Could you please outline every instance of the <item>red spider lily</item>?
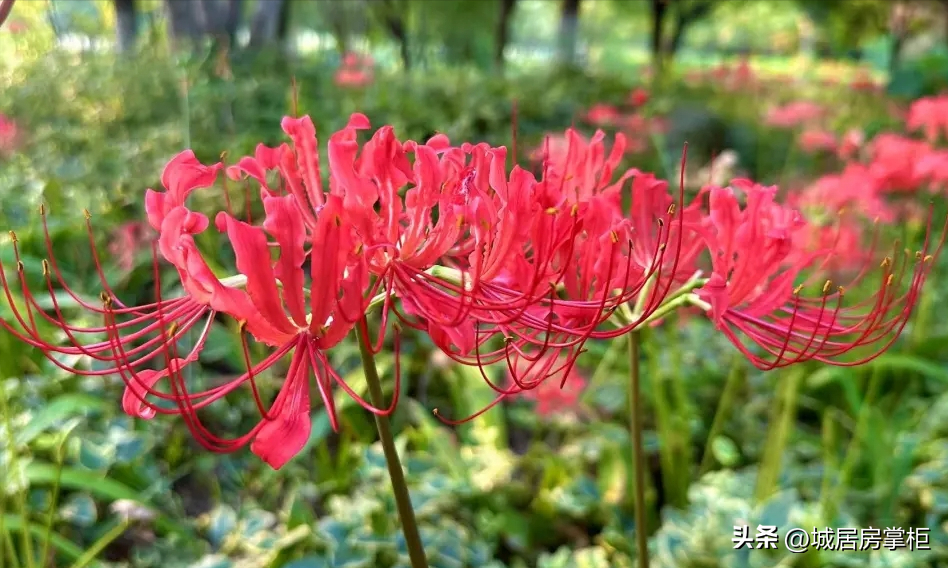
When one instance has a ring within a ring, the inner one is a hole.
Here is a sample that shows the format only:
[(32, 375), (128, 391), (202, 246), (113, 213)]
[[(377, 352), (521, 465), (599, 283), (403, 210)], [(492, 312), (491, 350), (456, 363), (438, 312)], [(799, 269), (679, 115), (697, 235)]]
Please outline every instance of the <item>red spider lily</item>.
[(650, 97), (649, 92), (645, 89), (641, 87), (635, 89), (630, 93), (629, 98), (629, 102), (632, 106), (636, 107), (640, 107), (645, 105), (649, 101)]
[[(523, 391), (523, 398), (534, 401), (537, 414), (542, 417), (549, 417), (575, 409), (583, 392), (587, 385), (586, 378), (579, 373), (578, 369), (568, 364), (565, 358), (560, 360), (556, 366), (561, 370), (536, 388)], [(527, 365), (526, 360), (520, 364)], [(548, 357), (553, 355), (543, 355)]]
[[(43, 274), (52, 309), (44, 311), (27, 281), (15, 234), (11, 233), (17, 268), (17, 278), (23, 299), (22, 308), (15, 302), (10, 280), (0, 265), (0, 283), (12, 313), (11, 321), (0, 320), (0, 325), (24, 342), (38, 349), (53, 364), (69, 372), (85, 376), (108, 376), (135, 368), (145, 368), (155, 363), (166, 354), (168, 343), (179, 340), (204, 320), (205, 324), (191, 352), (182, 359), (182, 365), (195, 360), (207, 337), (216, 304), (210, 292), (200, 295), (191, 291), (211, 290), (223, 295), (239, 292), (232, 287), (238, 282), (217, 280), (206, 267), (182, 260), (187, 251), (176, 251), (169, 259), (182, 273), (198, 275), (189, 279), (185, 295), (169, 299), (162, 298), (159, 291), (156, 301), (138, 306), (125, 306), (107, 283), (95, 245), (90, 216), (86, 211), (86, 223), (92, 258), (103, 289), (100, 303), (90, 302), (66, 284), (55, 256), (47, 226), (45, 208), (40, 208), (48, 259), (43, 261)], [(162, 183), (168, 192), (148, 192), (149, 219), (154, 227), (161, 227), (193, 190), (213, 184), (219, 165), (209, 167), (198, 164), (191, 151), (175, 156), (162, 173)], [(62, 288), (80, 310), (106, 320), (102, 326), (82, 326), (69, 322), (55, 292), (56, 287)], [(44, 338), (42, 327), (52, 327), (67, 345), (62, 345)], [(95, 362), (95, 369), (84, 369), (77, 365), (85, 359)], [(156, 282), (159, 276), (157, 260), (154, 266)], [(76, 359), (71, 365), (66, 358)]]
[(854, 128), (849, 130), (843, 135), (838, 148), (838, 156), (840, 160), (847, 161), (855, 158), (864, 145), (865, 139), (865, 133), (860, 129)]
[[(550, 292), (539, 263), (531, 274), (517, 268), (518, 260), (525, 258), (525, 239), (538, 230), (541, 242), (549, 240), (543, 233), (552, 230), (548, 222), (536, 223), (535, 204), (529, 199), (535, 182), (526, 171), (515, 168), (508, 182), (504, 168), (505, 150), (482, 145), (452, 148), (445, 137), (439, 136), (424, 144), (398, 142), (391, 127), (380, 128), (360, 149), (356, 132), (369, 126), (365, 116), (355, 115), (346, 128), (329, 137), (330, 193), (340, 197), (364, 247), (368, 266), (375, 279), (370, 292), (384, 290), (386, 297), (401, 296), (405, 313), (394, 311), (406, 324), (427, 331), (445, 352), (462, 359), (504, 329), (511, 330), (532, 304), (539, 288), (544, 296)], [(312, 224), (325, 199), (320, 179), (315, 130), (309, 117), (284, 120), (284, 128), (294, 143), (276, 150), (283, 157), (268, 160), (245, 158), (230, 173), (243, 173), (260, 180), (264, 191), (269, 191), (264, 182), (266, 169), (278, 168), (288, 190), (296, 197), (306, 224)], [(509, 345), (490, 354), (479, 353), (466, 362), (481, 365), (499, 360), (512, 349)], [(517, 269), (526, 290), (503, 288), (502, 283), (511, 279), (511, 269)], [(385, 313), (396, 307), (387, 300)], [(481, 323), (492, 327), (489, 331), (477, 328)], [(437, 274), (438, 263), (445, 267)], [(544, 242), (545, 250), (554, 248)], [(453, 278), (442, 277), (447, 271)]]
[[(179, 206), (168, 212), (162, 222), (160, 246), (164, 255), (178, 268), (184, 286), (194, 297), (207, 297), (217, 310), (239, 321), (247, 372), (229, 383), (201, 393), (190, 393), (179, 368), (172, 344), (165, 370), (153, 373), (122, 373), (129, 385), (125, 409), (146, 418), (156, 413), (181, 415), (199, 443), (217, 452), (235, 451), (250, 442), (251, 450), (274, 468), (280, 468), (301, 449), (310, 435), (310, 379), (312, 374), (334, 429), (338, 425), (330, 386), (335, 383), (369, 411), (386, 415), (395, 407), (376, 409), (353, 392), (332, 368), (324, 352), (342, 340), (363, 317), (367, 302), (362, 293), (368, 288), (368, 274), (364, 255), (339, 195), (324, 195), (318, 183), (318, 165), (307, 162), (313, 155), (301, 156), (298, 165), (290, 152), (259, 147), (254, 159), (242, 159), (231, 173), (250, 172), (264, 174), (257, 166), (282, 169), (289, 196), (266, 189), (266, 179), (260, 176), (266, 218), (261, 228), (236, 219), (229, 213), (219, 212), (215, 225), (228, 236), (235, 253), (238, 273), (244, 277), (246, 291), (229, 289), (224, 296), (207, 269), (192, 236), (208, 227), (208, 218)], [(219, 438), (204, 427), (196, 412), (245, 383), (250, 383), (262, 420), (247, 433), (234, 439)], [(281, 389), (269, 408), (264, 408), (255, 379), (289, 355), (289, 368)], [(256, 341), (274, 348), (262, 362), (252, 363), (245, 331)], [(303, 265), (308, 258), (312, 285), (307, 304)], [(173, 401), (174, 409), (151, 403), (149, 397)], [(170, 392), (158, 392), (153, 386), (167, 378)], [(320, 204), (317, 211), (300, 205), (299, 199)], [(167, 204), (152, 195), (153, 211)], [(271, 247), (279, 247), (279, 259), (271, 261)], [(310, 183), (305, 189), (298, 184), (302, 176)]]
[[(798, 212), (775, 203), (776, 187), (764, 187), (745, 180), (736, 180), (731, 185), (744, 191), (747, 201), (743, 210), (731, 188), (714, 188), (710, 190), (709, 214), (705, 222), (703, 237), (711, 254), (713, 271), (707, 283), (698, 293), (715, 324), (756, 367), (763, 369), (772, 369), (811, 359), (837, 365), (850, 366), (864, 363), (879, 355), (892, 344), (906, 323), (944, 239), (933, 245), (928, 235), (912, 269), (910, 255), (886, 257), (881, 266), (881, 285), (871, 299), (852, 305), (844, 305), (844, 288), (825, 281), (820, 298), (802, 298), (801, 293), (806, 283), (795, 286), (797, 277), (804, 269), (821, 270), (832, 257), (832, 253), (824, 251), (806, 252), (794, 248), (794, 235), (806, 229), (806, 223)], [(842, 356), (862, 347), (870, 348), (872, 352), (855, 360), (843, 360)], [(757, 346), (761, 354), (746, 346), (741, 336)], [(866, 270), (854, 279), (854, 285), (869, 275)], [(909, 281), (907, 291), (899, 292), (906, 277)]]
[(768, 112), (765, 121), (767, 125), (782, 128), (793, 128), (810, 124), (820, 120), (826, 115), (826, 109), (818, 104), (807, 101), (795, 101), (783, 106), (773, 107)]
[(19, 144), (20, 138), (20, 133), (16, 122), (4, 115), (0, 114), (0, 155), (7, 155), (12, 154)]
[(614, 106), (602, 103), (597, 103), (588, 109), (584, 116), (585, 120), (589, 123), (595, 126), (602, 126), (607, 127), (614, 126), (618, 123), (622, 116), (619, 110)]
[[(563, 163), (545, 163), (542, 181), (517, 166), (507, 175), (505, 149), (481, 144), (452, 147), (446, 137), (437, 136), (425, 144), (398, 141), (390, 127), (380, 128), (360, 147), (357, 132), (370, 126), (364, 115), (354, 115), (347, 126), (329, 138), (329, 193), (343, 203), (346, 221), (358, 235), (371, 282), (367, 298), (382, 290), (386, 305), (383, 314), (393, 311), (405, 324), (426, 331), (453, 360), (480, 367), (503, 360), (518, 375), (520, 358), (531, 361), (530, 377), (516, 388), (530, 388), (556, 372), (557, 356), (542, 357), (552, 351), (567, 353), (570, 364), (590, 336), (622, 333), (595, 331), (618, 307), (645, 297), (640, 322), (656, 309), (675, 279), (677, 263), (671, 260), (681, 249), (680, 236), (669, 245), (670, 236), (683, 234), (671, 228), (675, 208), (671, 199), (640, 200), (648, 226), (633, 230), (620, 212), (621, 186), (637, 172), (631, 169), (615, 182), (611, 179), (625, 149), (621, 135), (607, 158), (601, 131), (587, 144), (577, 133), (569, 131), (570, 145)], [(285, 119), (283, 125), (293, 144), (257, 153), (261, 156), (241, 160), (228, 174), (258, 179), (265, 197), (277, 194), (266, 184), (266, 169), (278, 169), (284, 188), (293, 196), (304, 225), (311, 231), (327, 206), (320, 173), (315, 130), (309, 118)], [(504, 336), (503, 347), (486, 353), (481, 349), (492, 337)], [(646, 266), (636, 265), (628, 243), (651, 249), (634, 255)], [(401, 311), (390, 299), (396, 296), (402, 299)], [(511, 391), (496, 387), (502, 398)]]
[(948, 93), (939, 96), (922, 98), (913, 102), (909, 109), (906, 121), (906, 126), (910, 131), (923, 130), (926, 138), (930, 143), (935, 143), (941, 135), (948, 141)]
[(875, 137), (871, 143), (869, 152), (871, 160), (870, 170), (877, 179), (882, 191), (891, 192), (915, 192), (922, 186), (925, 181), (916, 167), (916, 160), (930, 151), (930, 147), (923, 141), (916, 140), (892, 133), (884, 133)]
[(125, 272), (129, 272), (135, 267), (135, 256), (151, 242), (150, 228), (144, 223), (139, 221), (126, 222), (113, 232), (108, 248), (109, 252), (115, 257), (120, 268)]
[(882, 197), (878, 181), (869, 168), (861, 164), (849, 164), (839, 174), (829, 174), (819, 178), (795, 197), (790, 204), (803, 210), (808, 220), (812, 221), (818, 219), (822, 225), (821, 218), (828, 215), (834, 217), (843, 209), (854, 211), (870, 220), (878, 219), (883, 222), (895, 221), (896, 216), (890, 205)]
[(337, 85), (345, 87), (363, 87), (372, 83), (374, 79), (373, 68), (374, 70), (374, 62), (369, 55), (361, 56), (357, 53), (349, 52), (343, 57), (341, 66), (337, 70), (334, 76), (334, 80)]
[(800, 135), (797, 142), (799, 146), (805, 153), (812, 154), (822, 152), (831, 153), (835, 153), (837, 149), (837, 142), (836, 137), (833, 133), (817, 128), (810, 128), (803, 131)]

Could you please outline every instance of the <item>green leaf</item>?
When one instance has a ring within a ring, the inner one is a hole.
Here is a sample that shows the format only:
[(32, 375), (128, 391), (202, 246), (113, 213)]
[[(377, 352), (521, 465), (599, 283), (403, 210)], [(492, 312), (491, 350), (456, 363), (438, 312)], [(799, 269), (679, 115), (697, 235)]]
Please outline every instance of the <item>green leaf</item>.
[(308, 555), (308, 556), (295, 560), (283, 565), (283, 568), (331, 568), (332, 564), (325, 557), (316, 555)]
[(237, 526), (237, 515), (232, 508), (226, 505), (220, 505), (208, 514), (208, 522), (207, 535), (212, 544), (219, 547), (224, 540)]
[[(11, 515), (4, 515), (3, 520), (4, 526), (6, 530), (22, 532), (25, 526), (27, 531), (42, 542), (47, 538), (47, 527), (38, 524), (32, 523), (24, 525), (23, 521), (19, 516)], [(75, 560), (81, 557), (84, 551), (78, 546), (71, 541), (54, 532), (49, 532), (48, 537), (50, 545), (70, 560)], [(94, 562), (88, 566), (99, 567), (103, 565), (98, 562)]]
[[(126, 485), (97, 473), (71, 468), (63, 468), (60, 475), (57, 467), (51, 464), (39, 463), (34, 463), (27, 466), (26, 475), (31, 485), (48, 484), (54, 483), (59, 476), (61, 489), (84, 490), (98, 497), (114, 501), (125, 499), (154, 508), (149, 501), (141, 496), (140, 492)], [(155, 521), (157, 528), (167, 532), (175, 532), (186, 535), (191, 532), (188, 528), (168, 519), (160, 514)]]
[(68, 394), (57, 397), (40, 411), (32, 416), (28, 424), (20, 428), (16, 436), (16, 444), (21, 445), (26, 445), (43, 432), (76, 415), (84, 415), (101, 412), (112, 405), (105, 399), (85, 394)]
[(68, 497), (66, 501), (60, 508), (60, 514), (62, 518), (79, 527), (89, 527), (95, 524), (98, 518), (98, 514), (95, 502), (91, 496), (86, 493), (77, 493)]
[(711, 450), (716, 460), (725, 467), (732, 467), (737, 464), (740, 458), (740, 453), (735, 443), (729, 438), (725, 436), (717, 436), (712, 442)]

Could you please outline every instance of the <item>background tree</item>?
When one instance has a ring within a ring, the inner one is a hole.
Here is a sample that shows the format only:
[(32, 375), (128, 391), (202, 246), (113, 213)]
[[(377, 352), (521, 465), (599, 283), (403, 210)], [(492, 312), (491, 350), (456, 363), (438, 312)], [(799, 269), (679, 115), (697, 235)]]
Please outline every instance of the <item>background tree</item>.
[(578, 38), (579, 22), (581, 4), (581, 0), (562, 0), (558, 40), (558, 55), (560, 62), (567, 65), (575, 64)]
[(117, 50), (121, 53), (127, 52), (134, 48), (138, 33), (138, 14), (135, 0), (113, 0), (116, 16), (116, 42)]
[(504, 53), (509, 40), (510, 28), (510, 23), (514, 13), (517, 2), (517, 0), (499, 0), (500, 6), (500, 12), (495, 35), (494, 62), (498, 68), (503, 68), (505, 62)]

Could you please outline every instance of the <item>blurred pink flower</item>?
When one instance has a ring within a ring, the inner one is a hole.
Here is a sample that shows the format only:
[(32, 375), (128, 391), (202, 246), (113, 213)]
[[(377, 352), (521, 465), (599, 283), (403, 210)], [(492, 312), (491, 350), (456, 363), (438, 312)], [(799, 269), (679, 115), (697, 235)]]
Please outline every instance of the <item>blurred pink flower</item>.
[(565, 162), (569, 147), (569, 140), (564, 134), (560, 133), (555, 134), (551, 133), (546, 135), (540, 145), (533, 149), (529, 156), (532, 162), (541, 163), (548, 160), (552, 163), (560, 163)]
[(948, 190), (948, 150), (934, 150), (918, 159), (915, 165), (915, 173), (921, 178), (927, 181), (931, 190)]
[(20, 141), (20, 133), (17, 124), (7, 116), (0, 114), (0, 154), (8, 155), (14, 152)]
[(855, 76), (850, 84), (851, 89), (863, 91), (876, 91), (880, 89), (881, 85), (875, 81), (867, 69), (860, 69)]
[(847, 161), (855, 158), (865, 142), (865, 133), (860, 129), (854, 128), (849, 130), (843, 135), (838, 148), (838, 156), (842, 161)]
[(931, 143), (935, 143), (942, 134), (948, 140), (948, 93), (939, 96), (922, 98), (913, 102), (909, 109), (906, 121), (906, 127), (911, 131), (924, 130), (925, 137)]
[(830, 152), (835, 152), (837, 148), (837, 143), (835, 135), (827, 131), (817, 128), (811, 128), (802, 132), (798, 139), (798, 144), (803, 151), (807, 153)]
[(337, 85), (343, 87), (361, 88), (371, 84), (374, 80), (374, 60), (368, 55), (362, 55), (352, 52), (348, 52), (343, 56), (341, 65), (335, 73), (334, 80)]
[(114, 256), (119, 267), (125, 272), (130, 272), (135, 266), (135, 256), (147, 246), (154, 236), (151, 229), (145, 221), (132, 221), (120, 225), (113, 233), (108, 248), (109, 252)]
[(839, 173), (825, 175), (819, 178), (792, 199), (794, 206), (808, 213), (808, 218), (824, 214), (832, 218), (842, 210), (852, 211), (869, 220), (878, 219), (884, 222), (892, 222), (895, 218), (895, 214), (881, 195), (878, 180), (869, 167), (862, 164), (854, 163), (848, 165)]
[(636, 107), (640, 107), (644, 105), (648, 102), (650, 98), (650, 93), (645, 89), (641, 87), (635, 89), (630, 93), (629, 98), (629, 102), (632, 106)]
[(616, 107), (607, 104), (599, 103), (589, 108), (585, 115), (585, 120), (591, 124), (597, 126), (615, 126), (621, 118), (621, 114)]
[(917, 170), (916, 165), (918, 161), (930, 152), (930, 147), (924, 142), (893, 133), (884, 133), (875, 137), (868, 148), (871, 160), (870, 170), (880, 185), (881, 191), (892, 192), (913, 192), (919, 189), (924, 179)]
[(825, 114), (825, 109), (821, 106), (815, 103), (807, 101), (796, 101), (783, 106), (773, 107), (768, 112), (765, 121), (767, 125), (780, 128), (793, 128), (812, 123), (821, 119)]
[[(575, 408), (583, 391), (587, 385), (587, 381), (571, 363), (564, 357), (560, 357), (549, 370), (550, 376), (536, 387), (522, 392), (523, 398), (534, 401), (536, 413), (542, 417), (549, 417)], [(546, 367), (545, 363), (549, 363), (547, 355), (547, 361), (542, 359), (534, 364), (521, 357), (516, 365), (518, 377), (528, 376), (532, 364), (535, 368)], [(564, 368), (569, 364), (569, 369)]]

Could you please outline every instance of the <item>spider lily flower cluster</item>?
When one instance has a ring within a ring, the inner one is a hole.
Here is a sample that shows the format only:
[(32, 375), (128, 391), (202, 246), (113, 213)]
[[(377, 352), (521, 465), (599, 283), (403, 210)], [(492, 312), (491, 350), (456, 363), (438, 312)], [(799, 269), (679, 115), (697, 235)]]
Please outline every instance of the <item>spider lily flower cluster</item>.
[[(619, 133), (609, 149), (602, 131), (587, 139), (570, 128), (556, 153), (547, 151), (537, 174), (508, 163), (506, 148), (483, 143), (455, 145), (442, 134), (421, 142), (399, 140), (390, 126), (382, 126), (362, 143), (359, 132), (371, 129), (366, 116), (355, 113), (344, 128), (328, 137), (328, 184), (324, 180), (314, 125), (309, 117), (283, 119), (282, 128), (290, 141), (275, 148), (263, 146), (232, 164), (201, 164), (190, 150), (177, 155), (164, 168), (161, 191), (146, 191), (146, 220), (155, 232), (155, 283), (162, 261), (176, 269), (182, 293), (167, 299), (157, 283), (154, 302), (125, 306), (106, 281), (98, 254), (92, 253), (103, 287), (99, 304), (85, 299), (64, 282), (42, 214), (48, 260), (43, 261), (43, 286), (30, 286), (14, 235), (15, 265), (0, 269), (0, 282), (13, 315), (2, 327), (46, 355), (53, 364), (83, 376), (120, 376), (124, 383), (123, 410), (146, 420), (161, 414), (180, 415), (202, 447), (225, 453), (246, 446), (276, 469), (299, 452), (309, 437), (312, 396), (318, 396), (335, 428), (334, 389), (341, 389), (370, 412), (386, 416), (397, 406), (398, 385), (389, 405), (379, 408), (362, 399), (332, 367), (327, 353), (358, 326), (367, 335), (366, 314), (380, 308), (381, 330), (369, 347), (376, 353), (384, 348), (387, 330), (394, 329), (397, 382), (399, 329), (412, 328), (427, 334), (452, 361), (481, 368), (502, 364), (511, 380), (498, 384), (482, 373), (501, 401), (550, 381), (566, 382), (587, 340), (617, 337), (653, 323), (680, 306), (698, 306), (757, 367), (772, 368), (811, 359), (840, 364), (857, 364), (881, 353), (904, 326), (941, 244), (928, 238), (916, 256), (886, 256), (878, 270), (865, 270), (855, 280), (881, 282), (871, 299), (849, 304), (841, 286), (817, 283), (815, 298), (803, 296), (812, 286), (800, 276), (818, 280), (835, 253), (834, 247), (813, 248), (795, 236), (807, 225), (800, 213), (776, 202), (776, 189), (737, 179), (730, 187), (706, 187), (686, 206), (683, 189), (633, 168), (618, 173), (627, 140)], [(246, 371), (226, 383), (197, 391), (187, 367), (198, 361), (213, 321), (230, 319), (240, 336)], [(200, 410), (242, 388), (249, 390), (261, 415), (256, 427), (229, 439), (211, 432), (200, 419)], [(236, 263), (230, 276), (214, 274), (198, 235), (215, 230), (229, 242)], [(227, 184), (240, 183), (265, 213), (262, 220), (232, 210)], [(56, 300), (60, 288), (102, 323), (90, 328), (74, 324)], [(194, 191), (220, 193), (221, 211), (196, 211), (188, 205)], [(272, 401), (262, 395), (258, 379), (269, 372), (285, 377)], [(182, 337), (195, 329), (198, 335), (188, 349), (179, 349)], [(39, 295), (50, 296), (52, 309), (43, 309)], [(252, 357), (262, 346), (269, 353), (261, 359)], [(856, 359), (842, 356), (865, 346)]]

